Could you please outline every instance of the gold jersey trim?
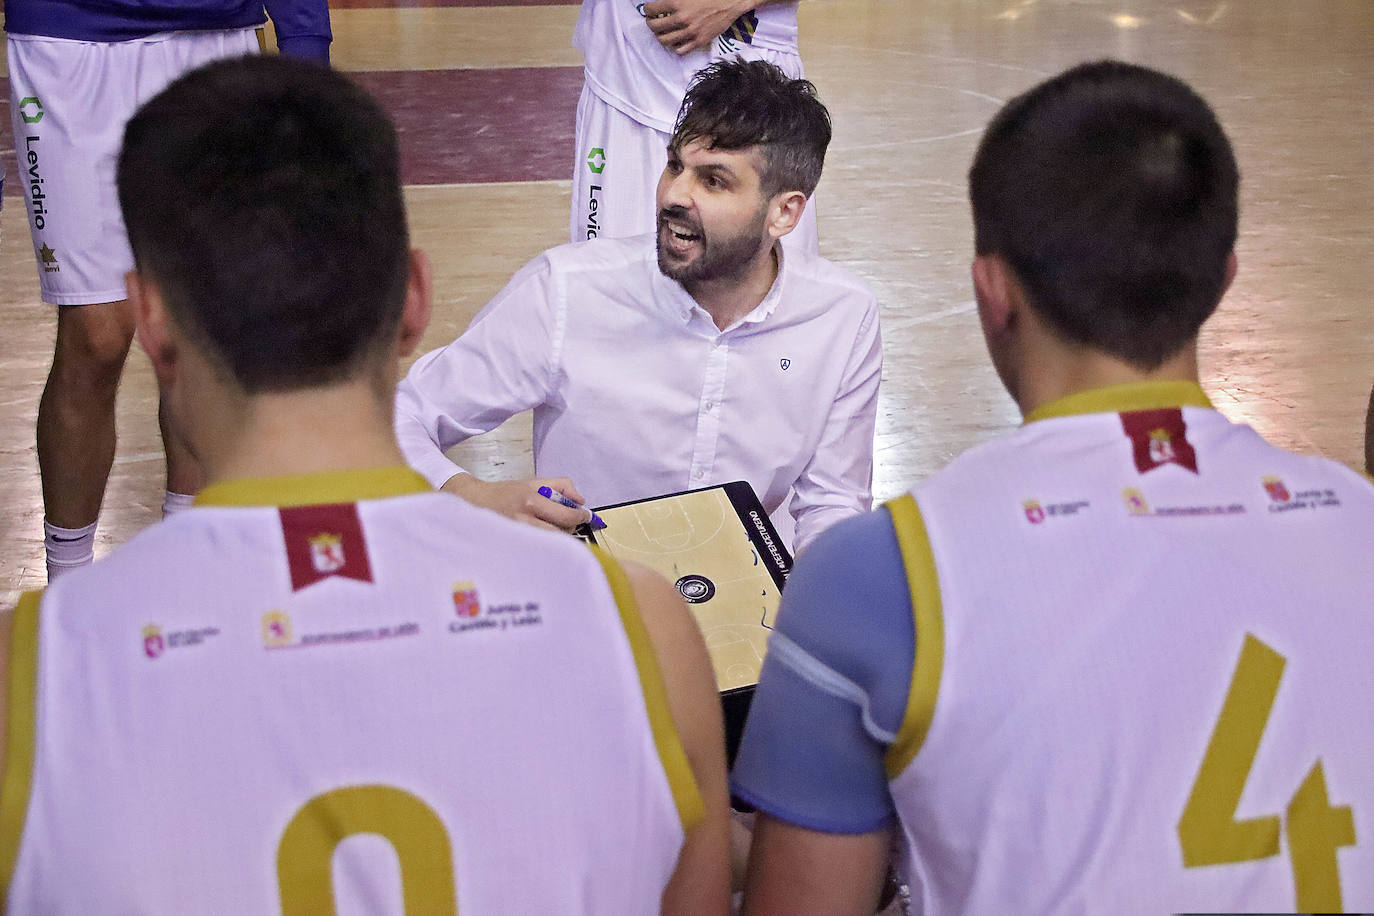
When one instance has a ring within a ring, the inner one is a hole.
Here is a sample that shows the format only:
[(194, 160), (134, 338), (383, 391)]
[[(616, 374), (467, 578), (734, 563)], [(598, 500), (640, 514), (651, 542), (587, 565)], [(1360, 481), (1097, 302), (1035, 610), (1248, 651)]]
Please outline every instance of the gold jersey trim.
[(193, 502), (197, 506), (267, 506), (287, 508), (311, 505), (349, 503), (434, 490), (425, 479), (408, 467), (392, 467), (333, 471), (276, 477), (235, 479), (212, 484), (204, 488)]
[(647, 710), (654, 741), (671, 790), (684, 833), (701, 822), (705, 816), (705, 807), (668, 705), (666, 689), (653, 648), (643, 624), (630, 581), (616, 560), (602, 550), (594, 547), (590, 550), (600, 564), (609, 583), (631, 648)]
[(13, 614), (10, 640), (5, 754), (3, 780), (0, 784), (0, 909), (7, 909), (9, 892), (24, 831), (30, 800), (35, 749), (37, 662), (39, 609), (42, 595), (41, 590), (23, 593)]
[(1096, 413), (1116, 413), (1184, 407), (1213, 408), (1213, 404), (1195, 381), (1145, 381), (1122, 384), (1078, 392), (1039, 406), (1025, 417), (1026, 424), (1046, 419)]
[(884, 504), (891, 517), (909, 587), (915, 630), (915, 656), (906, 709), (895, 740), (884, 755), (888, 779), (894, 778), (907, 768), (923, 745), (934, 715), (942, 673), (944, 657), (943, 612), (937, 572), (927, 531), (915, 498), (908, 494)]

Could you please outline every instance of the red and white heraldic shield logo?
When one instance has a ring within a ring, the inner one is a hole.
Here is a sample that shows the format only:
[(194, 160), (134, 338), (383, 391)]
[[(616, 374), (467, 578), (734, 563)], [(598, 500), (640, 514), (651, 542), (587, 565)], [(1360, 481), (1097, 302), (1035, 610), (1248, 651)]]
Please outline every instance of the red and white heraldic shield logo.
[(279, 508), (293, 592), (330, 577), (337, 576), (367, 582), (373, 582), (365, 541), (355, 503)]
[(1180, 408), (1125, 412), (1119, 415), (1125, 432), (1132, 442), (1134, 463), (1139, 473), (1143, 474), (1165, 464), (1175, 464), (1194, 473), (1198, 473), (1196, 452), (1186, 437), (1186, 426)]

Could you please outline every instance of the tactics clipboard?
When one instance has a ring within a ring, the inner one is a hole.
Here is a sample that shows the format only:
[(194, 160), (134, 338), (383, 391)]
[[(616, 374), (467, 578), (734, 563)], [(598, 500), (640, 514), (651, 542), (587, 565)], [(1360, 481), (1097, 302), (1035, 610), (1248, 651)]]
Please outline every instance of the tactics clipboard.
[(594, 533), (590, 539), (618, 559), (635, 561), (660, 573), (677, 587), (696, 617), (711, 656), (719, 689), (724, 696), (751, 689), (756, 684), (784, 582), (792, 566), (791, 557), (750, 485), (741, 480), (715, 486), (595, 508), (608, 527)]

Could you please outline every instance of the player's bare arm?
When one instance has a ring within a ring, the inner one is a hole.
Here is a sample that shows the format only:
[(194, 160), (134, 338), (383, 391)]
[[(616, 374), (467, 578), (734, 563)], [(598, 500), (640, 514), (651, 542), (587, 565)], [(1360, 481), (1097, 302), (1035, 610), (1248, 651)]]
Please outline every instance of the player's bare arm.
[(680, 55), (709, 48), (712, 42), (728, 28), (739, 16), (762, 4), (748, 0), (656, 0), (645, 5), (643, 11), (647, 24), (664, 47)]
[(569, 478), (533, 478), (510, 481), (486, 481), (465, 472), (456, 474), (444, 483), (441, 489), (459, 496), (471, 504), (486, 508), (513, 519), (540, 527), (570, 532), (578, 526), (588, 521), (589, 510), (562, 506), (538, 493), (540, 486), (547, 486), (581, 504), (586, 503)]
[(768, 916), (807, 912), (831, 914), (835, 916), (871, 916), (876, 911), (887, 870), (891, 828), (858, 835), (824, 833), (803, 828), (760, 812), (756, 819), (745, 887), (743, 913), (747, 916)]
[(729, 808), (721, 709), (710, 659), (701, 633), (680, 595), (665, 579), (644, 567), (627, 562), (622, 566), (631, 582), (647, 634), (654, 648), (667, 692), (668, 704), (705, 807), (705, 818), (688, 832), (676, 869), (663, 895), (661, 913), (688, 916), (729, 913)]

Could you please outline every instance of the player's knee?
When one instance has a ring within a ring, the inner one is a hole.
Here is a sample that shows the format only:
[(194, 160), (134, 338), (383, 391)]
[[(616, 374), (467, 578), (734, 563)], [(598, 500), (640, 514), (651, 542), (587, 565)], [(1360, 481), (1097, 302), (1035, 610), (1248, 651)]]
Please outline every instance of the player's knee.
[(134, 336), (134, 320), (125, 302), (81, 307), (64, 307), (60, 313), (54, 360), (55, 369), (88, 380), (94, 384), (117, 382)]
[(111, 400), (117, 388), (132, 340), (132, 328), (126, 329), (115, 323), (100, 322), (69, 329), (69, 333), (59, 333), (54, 358), (50, 384), (56, 385), (65, 395), (87, 401)]

